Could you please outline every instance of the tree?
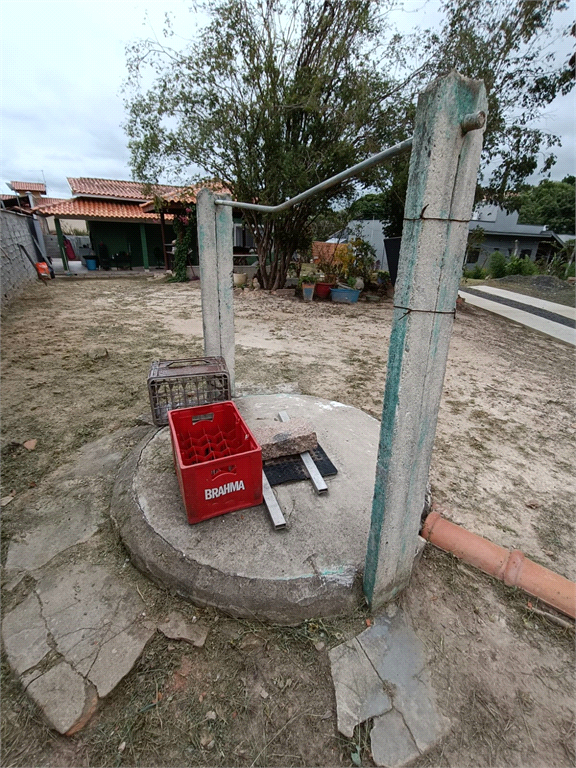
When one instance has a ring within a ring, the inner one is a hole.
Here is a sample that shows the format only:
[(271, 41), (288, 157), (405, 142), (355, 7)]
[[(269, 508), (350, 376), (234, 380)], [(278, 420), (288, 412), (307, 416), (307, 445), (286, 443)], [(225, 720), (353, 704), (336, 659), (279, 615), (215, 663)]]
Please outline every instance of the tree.
[[(480, 197), (501, 203), (511, 191), (517, 191), (530, 175), (537, 171), (547, 173), (556, 161), (551, 147), (560, 143), (560, 138), (534, 127), (534, 122), (557, 95), (568, 93), (574, 85), (573, 70), (568, 60), (558, 60), (554, 53), (557, 40), (562, 34), (569, 35), (572, 20), (565, 21), (563, 34), (557, 27), (564, 21), (561, 12), (570, 8), (563, 0), (474, 0), (444, 0), (445, 22), (439, 34), (427, 33), (421, 41), (429, 58), (422, 74), (426, 77), (454, 68), (464, 75), (483, 80), (487, 89), (488, 103), (488, 117), (483, 149)], [(538, 158), (543, 154), (543, 163), (538, 170)]]
[(517, 210), (519, 214), (519, 223), (545, 226), (558, 234), (570, 234), (574, 232), (575, 222), (574, 218), (575, 202), (575, 176), (567, 176), (560, 182), (556, 182), (545, 179), (537, 186), (526, 187), (516, 196), (508, 200), (506, 205), (509, 210)]
[[(502, 202), (537, 169), (537, 158), (560, 140), (533, 127), (533, 121), (558, 93), (567, 93), (573, 85), (570, 66), (550, 53), (558, 14), (568, 6), (559, 0), (444, 0), (445, 21), (439, 33), (425, 32), (405, 43), (388, 32), (385, 13), (394, 0), (206, 0), (210, 22), (181, 50), (150, 40), (135, 44), (130, 50), (126, 124), (133, 172), (137, 179), (154, 183), (169, 172), (190, 172), (191, 165), (198, 165), (209, 178), (225, 183), (236, 199), (275, 205), (412, 134), (417, 93), (429, 81), (453, 68), (470, 77), (483, 79), (488, 89), (489, 109), (479, 197)], [(282, 286), (293, 252), (309, 247), (312, 221), (352, 199), (355, 187), (350, 180), (279, 215), (262, 217), (250, 212), (243, 213), (256, 241), (261, 281), (266, 289)], [(380, 186), (387, 235), (401, 234), (408, 163), (400, 157), (393, 164), (366, 172), (360, 184)], [(149, 65), (156, 79), (148, 90), (142, 90), (141, 76)], [(548, 172), (555, 159), (549, 151), (540, 170)], [(164, 35), (174, 35), (169, 25)]]
[[(373, 53), (376, 46), (381, 52), (385, 20), (382, 13), (392, 0), (265, 0), (209, 0), (210, 23), (181, 51), (149, 40), (133, 45), (129, 56), (128, 113), (127, 131), (134, 175), (141, 180), (153, 183), (168, 170), (183, 171), (195, 163), (207, 174), (229, 187), (235, 199), (273, 205), (299, 193), (363, 159), (388, 144), (403, 98), (395, 82), (381, 72)], [(350, 181), (312, 198), (282, 214), (274, 216), (243, 213), (256, 241), (260, 276), (265, 289), (282, 286), (293, 252), (307, 248), (311, 239), (310, 223), (336, 203), (342, 204), (352, 197), (354, 182)], [(155, 72), (155, 83), (143, 93), (140, 77), (149, 64)], [(388, 61), (393, 62), (399, 54), (397, 45), (389, 46)], [(394, 92), (394, 105), (387, 99)]]
[[(537, 170), (547, 174), (556, 160), (550, 148), (560, 143), (560, 138), (534, 127), (533, 122), (557, 95), (569, 92), (574, 85), (572, 65), (567, 61), (559, 61), (552, 53), (561, 12), (569, 7), (563, 0), (496, 0), (488, 4), (484, 0), (444, 0), (444, 22), (439, 32), (428, 32), (412, 37), (416, 60), (424, 62), (408, 85), (414, 91), (422, 87), (424, 83), (452, 68), (469, 77), (485, 81), (489, 103), (480, 174), (476, 198), (499, 203), (510, 208), (511, 193), (517, 193), (524, 188), (526, 179)], [(407, 158), (397, 158), (393, 163), (378, 169), (376, 185), (380, 187), (381, 218), (387, 236), (401, 236), (408, 174)], [(414, 97), (404, 96), (412, 103), (405, 120), (409, 124), (414, 118)], [(538, 159), (542, 154), (543, 162), (538, 170)]]

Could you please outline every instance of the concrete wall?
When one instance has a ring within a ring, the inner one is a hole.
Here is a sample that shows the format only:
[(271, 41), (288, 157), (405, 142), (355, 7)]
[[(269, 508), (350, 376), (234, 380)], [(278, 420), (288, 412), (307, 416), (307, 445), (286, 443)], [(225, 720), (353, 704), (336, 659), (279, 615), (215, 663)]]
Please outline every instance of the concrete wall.
[(18, 244), (22, 244), (33, 259), (37, 258), (36, 251), (30, 231), (27, 217), (5, 210), (0, 210), (0, 279), (1, 305), (3, 309), (28, 283), (37, 280), (37, 272)]

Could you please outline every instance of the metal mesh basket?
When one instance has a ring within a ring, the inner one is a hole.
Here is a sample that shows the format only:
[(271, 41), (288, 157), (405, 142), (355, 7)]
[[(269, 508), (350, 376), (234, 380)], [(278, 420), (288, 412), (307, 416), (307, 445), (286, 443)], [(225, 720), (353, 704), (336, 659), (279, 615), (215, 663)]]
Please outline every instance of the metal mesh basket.
[(168, 410), (190, 407), (231, 400), (229, 375), (224, 357), (206, 357), (185, 360), (167, 361), (156, 361), (152, 363), (148, 379), (148, 386), (153, 422), (158, 426), (168, 425)]

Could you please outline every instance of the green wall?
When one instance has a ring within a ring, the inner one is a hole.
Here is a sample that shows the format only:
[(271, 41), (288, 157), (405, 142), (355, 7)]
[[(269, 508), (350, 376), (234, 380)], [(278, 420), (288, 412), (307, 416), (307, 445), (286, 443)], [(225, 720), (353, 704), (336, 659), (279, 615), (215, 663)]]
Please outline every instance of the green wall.
[[(119, 252), (130, 252), (132, 267), (144, 266), (140, 229), (141, 225), (133, 223), (115, 222), (89, 221), (89, 230), (93, 248), (98, 254), (98, 244), (103, 241), (107, 246), (109, 255)], [(159, 224), (144, 224), (147, 244), (149, 265), (152, 268), (156, 266), (164, 267), (164, 260), (162, 246), (161, 228)], [(172, 227), (166, 223), (165, 228), (167, 242), (170, 243), (174, 238)]]

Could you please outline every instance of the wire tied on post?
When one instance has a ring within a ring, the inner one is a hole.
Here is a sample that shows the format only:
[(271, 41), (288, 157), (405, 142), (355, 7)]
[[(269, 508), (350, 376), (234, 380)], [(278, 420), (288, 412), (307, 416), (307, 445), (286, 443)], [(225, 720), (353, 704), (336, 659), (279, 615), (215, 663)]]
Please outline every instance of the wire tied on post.
[(412, 312), (451, 315), (455, 318), (456, 316), (456, 308), (448, 311), (428, 310), (411, 308), (395, 305), (392, 308), (405, 310), (405, 312), (400, 319), (402, 319)]

